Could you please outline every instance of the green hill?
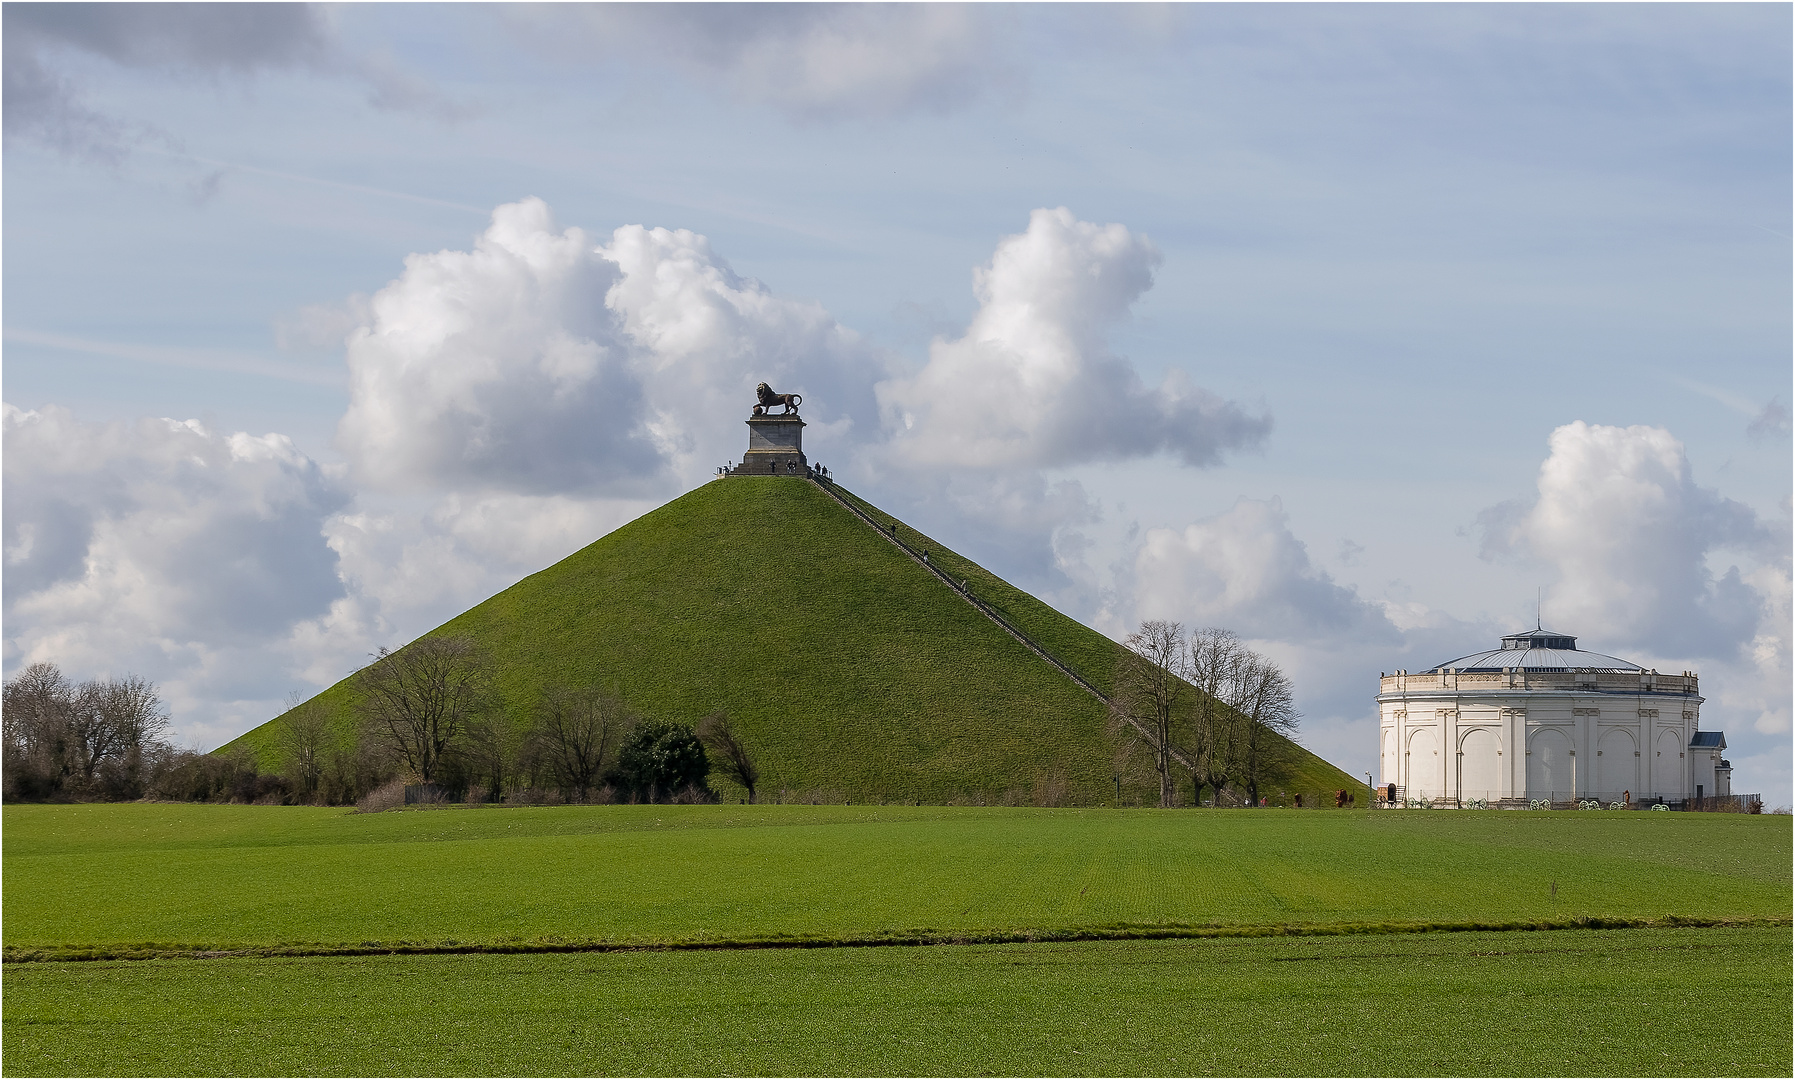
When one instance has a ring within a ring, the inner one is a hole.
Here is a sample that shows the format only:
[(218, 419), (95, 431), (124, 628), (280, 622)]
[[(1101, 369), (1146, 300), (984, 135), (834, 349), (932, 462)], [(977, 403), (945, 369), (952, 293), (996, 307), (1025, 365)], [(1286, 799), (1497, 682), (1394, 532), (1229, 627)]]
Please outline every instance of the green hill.
[[(473, 637), (489, 654), (508, 708), (521, 718), (551, 685), (613, 687), (646, 715), (693, 722), (714, 709), (727, 709), (763, 771), (760, 789), (765, 800), (1113, 804), (1118, 743), (1106, 731), (1105, 705), (1013, 637), (815, 484), (798, 478), (738, 479), (709, 482), (487, 600), (430, 633)], [(1120, 646), (899, 522), (900, 537), (1087, 681), (1107, 690)], [(1364, 785), (1304, 750), (1280, 787), (1311, 792)], [(317, 696), (341, 726), (353, 723), (355, 692), (347, 679)], [(272, 721), (222, 749), (250, 746), (269, 769), (280, 763)], [(1123, 802), (1152, 804), (1157, 784), (1144, 777), (1123, 783)], [(889, 514), (855, 501), (877, 523), (891, 525)]]

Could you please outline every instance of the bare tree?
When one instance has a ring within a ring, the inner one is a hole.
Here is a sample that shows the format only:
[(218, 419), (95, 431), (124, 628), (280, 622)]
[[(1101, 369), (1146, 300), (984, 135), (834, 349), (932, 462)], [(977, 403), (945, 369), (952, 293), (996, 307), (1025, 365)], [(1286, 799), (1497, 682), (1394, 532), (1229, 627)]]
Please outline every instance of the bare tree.
[(1111, 709), (1116, 718), (1146, 731), (1160, 783), (1160, 807), (1173, 806), (1172, 755), (1172, 725), (1188, 685), (1182, 677), (1187, 663), (1184, 630), (1180, 622), (1144, 621), (1140, 629), (1123, 640), (1127, 650), (1119, 660)]
[(562, 789), (583, 802), (639, 717), (617, 694), (591, 687), (575, 690), (556, 688), (546, 692), (538, 711), (535, 733), (537, 745)]
[(60, 793), (83, 797), (135, 798), (142, 794), (146, 771), (165, 753), (169, 722), (154, 685), (135, 675), (71, 685), (53, 664), (33, 664), (5, 684), (4, 733), (8, 794), (21, 797), (46, 797)]
[(1294, 706), (1293, 689), (1289, 678), (1275, 663), (1257, 653), (1248, 653), (1241, 677), (1237, 682), (1238, 692), (1233, 704), (1243, 721), (1235, 753), (1238, 775), (1254, 805), (1259, 801), (1259, 784), (1280, 771), (1289, 762), (1300, 715)]
[(727, 778), (746, 789), (749, 804), (756, 802), (756, 789), (760, 775), (758, 768), (735, 730), (727, 713), (716, 711), (704, 717), (697, 726), (697, 735), (711, 753), (714, 766)]
[(329, 711), (316, 699), (301, 701), (296, 693), (289, 698), (289, 709), (280, 719), (277, 729), (279, 742), (290, 779), (301, 795), (308, 797), (317, 794), (325, 769), (332, 736)]
[(138, 676), (128, 675), (121, 679), (94, 680), (81, 684), (75, 695), (71, 717), (71, 741), (77, 770), (84, 786), (90, 789), (101, 788), (108, 798), (134, 798), (141, 794), (145, 757), (161, 744), (170, 726), (155, 686)]
[(461, 751), (472, 778), (484, 784), (489, 801), (500, 801), (509, 787), (515, 785), (525, 763), (536, 756), (538, 740), (535, 724), (522, 725), (501, 713), (491, 713), (470, 719)]
[(1196, 692), (1190, 727), (1192, 778), (1198, 803), (1205, 785), (1211, 788), (1216, 805), (1220, 805), (1223, 791), (1232, 771), (1239, 732), (1239, 712), (1234, 706), (1248, 653), (1232, 631), (1211, 627), (1195, 631), (1190, 636), (1185, 670)]
[(0, 735), (4, 748), (5, 789), (7, 797), (49, 797), (61, 790), (73, 771), (72, 718), (76, 690), (54, 664), (41, 662), (30, 665), (4, 684), (3, 704), (0, 708)]
[(327, 745), (321, 783), (327, 801), (334, 805), (355, 803), (363, 796), (390, 781), (399, 770), (398, 754), (388, 739), (372, 737), (363, 725), (345, 725)]
[(498, 703), (483, 656), (471, 640), (464, 637), (425, 637), (394, 653), (382, 648), (372, 663), (358, 672), (357, 682), (362, 698), (360, 708), (370, 731), (393, 749), (420, 784), (433, 784), (444, 753), (461, 737), (471, 720), (495, 709)]

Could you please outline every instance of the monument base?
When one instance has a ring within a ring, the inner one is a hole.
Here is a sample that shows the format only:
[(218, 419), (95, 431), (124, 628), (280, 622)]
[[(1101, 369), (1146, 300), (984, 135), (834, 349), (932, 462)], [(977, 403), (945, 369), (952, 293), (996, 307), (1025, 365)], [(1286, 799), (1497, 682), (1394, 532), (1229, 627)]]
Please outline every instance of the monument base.
[(809, 473), (807, 461), (802, 452), (748, 451), (742, 462), (729, 471), (731, 476), (761, 476), (778, 475), (805, 476)]
[(795, 414), (777, 416), (763, 415), (748, 419), (750, 443), (741, 463), (730, 470), (729, 476), (807, 476), (809, 471), (807, 459), (801, 448), (802, 429), (806, 424)]

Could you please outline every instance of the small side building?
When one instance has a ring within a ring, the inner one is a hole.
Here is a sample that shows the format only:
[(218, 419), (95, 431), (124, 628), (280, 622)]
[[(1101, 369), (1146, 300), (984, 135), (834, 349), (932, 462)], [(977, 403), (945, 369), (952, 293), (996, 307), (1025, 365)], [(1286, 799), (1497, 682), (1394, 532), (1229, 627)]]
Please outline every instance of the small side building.
[(1730, 764), (1724, 761), (1725, 733), (1699, 731), (1699, 679), (1692, 670), (1669, 676), (1611, 656), (1578, 650), (1576, 637), (1538, 629), (1502, 638), (1501, 648), (1447, 661), (1425, 671), (1384, 674), (1380, 680), (1380, 785), (1396, 785), (1400, 798), (1430, 800), (1524, 800), (1677, 801), (1730, 793)]

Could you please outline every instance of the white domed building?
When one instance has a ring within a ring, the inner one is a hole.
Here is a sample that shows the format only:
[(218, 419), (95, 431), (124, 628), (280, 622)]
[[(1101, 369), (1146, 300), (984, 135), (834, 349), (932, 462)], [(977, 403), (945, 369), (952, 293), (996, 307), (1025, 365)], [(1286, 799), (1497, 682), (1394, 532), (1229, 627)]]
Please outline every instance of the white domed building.
[(1695, 672), (1665, 675), (1608, 655), (1578, 650), (1575, 637), (1539, 629), (1502, 638), (1501, 648), (1454, 659), (1420, 673), (1401, 671), (1380, 677), (1380, 788), (1395, 787), (1398, 805), (1411, 798), (1452, 805), (1479, 798), (1490, 803), (1595, 799), (1636, 804), (1730, 795), (1730, 764), (1723, 759), (1724, 733), (1698, 731), (1701, 698)]

